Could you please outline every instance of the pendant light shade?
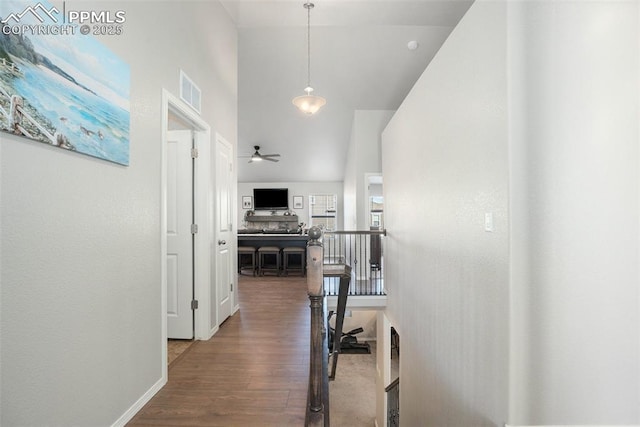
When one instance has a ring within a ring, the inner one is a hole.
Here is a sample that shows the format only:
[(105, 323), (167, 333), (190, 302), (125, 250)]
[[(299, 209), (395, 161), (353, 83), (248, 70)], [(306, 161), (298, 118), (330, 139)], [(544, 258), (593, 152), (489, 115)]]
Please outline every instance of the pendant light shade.
[(303, 112), (308, 115), (312, 115), (317, 112), (320, 108), (326, 104), (326, 101), (323, 97), (311, 95), (313, 88), (309, 87), (305, 88), (306, 95), (295, 97), (292, 101), (295, 106)]
[(308, 115), (312, 115), (319, 111), (320, 108), (326, 104), (326, 100), (322, 97), (310, 94), (315, 90), (311, 87), (310, 68), (311, 64), (310, 55), (310, 10), (314, 7), (313, 3), (308, 2), (303, 5), (307, 10), (307, 60), (308, 58), (307, 65), (307, 86), (304, 90), (306, 94), (294, 98), (292, 102), (299, 110)]

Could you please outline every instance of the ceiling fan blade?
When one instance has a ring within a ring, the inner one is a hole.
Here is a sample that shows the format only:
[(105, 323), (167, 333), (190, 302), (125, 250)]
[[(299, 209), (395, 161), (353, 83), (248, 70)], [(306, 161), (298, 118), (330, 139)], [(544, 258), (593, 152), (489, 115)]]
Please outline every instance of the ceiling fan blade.
[(280, 157), (280, 154), (267, 154), (263, 155), (259, 153), (259, 146), (254, 146), (255, 152), (251, 155), (240, 155), (237, 157), (242, 157), (247, 158), (248, 156), (249, 160), (248, 163), (252, 163), (256, 161), (267, 160), (265, 161), (277, 162), (280, 160), (274, 158), (276, 157)]

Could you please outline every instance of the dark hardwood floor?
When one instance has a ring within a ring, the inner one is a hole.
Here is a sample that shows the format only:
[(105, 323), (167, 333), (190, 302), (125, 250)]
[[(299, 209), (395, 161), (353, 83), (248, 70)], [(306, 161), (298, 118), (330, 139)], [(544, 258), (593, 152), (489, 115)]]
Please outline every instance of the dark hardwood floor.
[(217, 334), (211, 340), (196, 342), (187, 354), (170, 366), (168, 383), (133, 419), (128, 426), (304, 426), (308, 380), (309, 358), (309, 303), (306, 291), (306, 277), (257, 277), (241, 276), (238, 288), (240, 310), (223, 324)]

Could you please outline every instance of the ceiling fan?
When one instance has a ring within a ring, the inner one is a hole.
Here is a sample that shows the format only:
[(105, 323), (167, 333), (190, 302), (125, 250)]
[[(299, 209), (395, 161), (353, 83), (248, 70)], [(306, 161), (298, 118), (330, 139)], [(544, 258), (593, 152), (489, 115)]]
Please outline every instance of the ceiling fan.
[(243, 156), (246, 157), (250, 157), (248, 163), (250, 163), (264, 160), (268, 161), (277, 162), (280, 160), (275, 158), (280, 156), (280, 154), (260, 154), (259, 152), (260, 146), (256, 145), (254, 146), (255, 152), (250, 156)]

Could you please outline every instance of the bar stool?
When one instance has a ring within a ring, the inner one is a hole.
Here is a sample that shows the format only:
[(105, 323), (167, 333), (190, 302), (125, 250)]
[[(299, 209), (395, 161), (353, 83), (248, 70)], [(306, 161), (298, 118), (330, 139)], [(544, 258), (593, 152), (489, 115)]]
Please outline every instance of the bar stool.
[[(301, 274), (301, 276), (305, 276), (306, 264), (306, 249), (301, 247), (286, 247), (282, 249), (283, 253), (283, 273), (287, 276), (290, 270), (299, 271)], [(300, 257), (300, 264), (292, 267), (290, 265), (290, 256)]]
[[(274, 272), (278, 275), (280, 274), (281, 258), (280, 252), (280, 248), (276, 246), (265, 246), (258, 248), (258, 275), (263, 276), (265, 271), (270, 271)], [(275, 258), (275, 263), (270, 263), (268, 262), (271, 257)]]
[[(257, 268), (256, 259), (256, 248), (248, 246), (241, 246), (237, 248), (238, 256), (238, 273), (242, 274), (242, 268), (251, 268), (252, 275), (255, 276), (256, 274), (256, 266)], [(243, 259), (243, 255), (246, 259), (246, 256), (250, 256), (250, 264), (246, 263), (244, 265), (242, 261)]]

